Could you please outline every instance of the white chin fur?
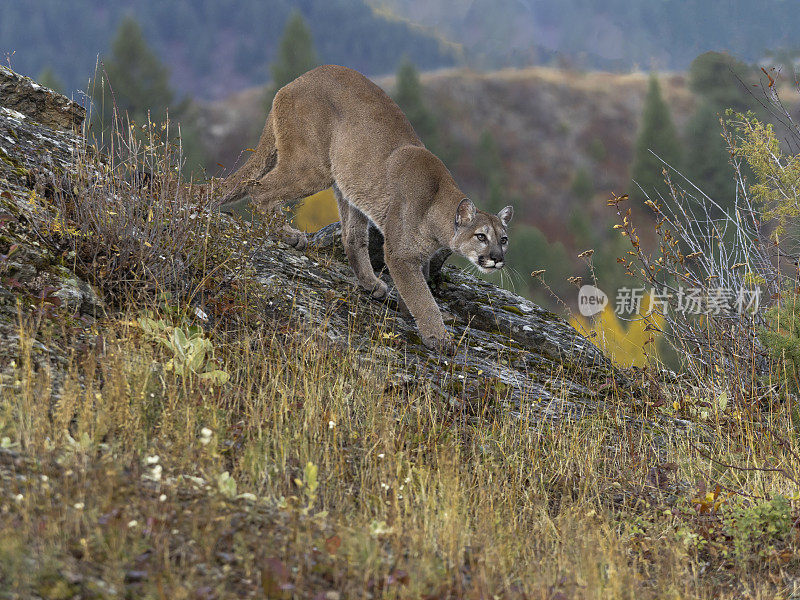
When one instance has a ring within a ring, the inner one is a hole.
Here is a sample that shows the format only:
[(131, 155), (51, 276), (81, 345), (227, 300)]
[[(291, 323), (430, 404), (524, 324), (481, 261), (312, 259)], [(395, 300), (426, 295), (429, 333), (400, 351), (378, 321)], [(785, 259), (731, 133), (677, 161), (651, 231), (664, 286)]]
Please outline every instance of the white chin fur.
[(495, 271), (498, 269), (492, 268), (488, 268), (478, 265), (476, 265), (481, 272), (487, 274), (485, 273), (490, 273)]

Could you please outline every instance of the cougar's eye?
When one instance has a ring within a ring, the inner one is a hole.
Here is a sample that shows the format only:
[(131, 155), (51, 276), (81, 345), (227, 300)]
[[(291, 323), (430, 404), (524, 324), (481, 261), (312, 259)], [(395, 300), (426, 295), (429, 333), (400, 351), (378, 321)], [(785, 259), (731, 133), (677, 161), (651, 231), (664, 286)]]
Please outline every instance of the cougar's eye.
[(506, 245), (508, 242), (508, 238), (505, 236), (503, 236), (500, 241), (502, 245)]
[(475, 237), (480, 241), (485, 243), (487, 241), (487, 237), (486, 235), (481, 233), (477, 233)]

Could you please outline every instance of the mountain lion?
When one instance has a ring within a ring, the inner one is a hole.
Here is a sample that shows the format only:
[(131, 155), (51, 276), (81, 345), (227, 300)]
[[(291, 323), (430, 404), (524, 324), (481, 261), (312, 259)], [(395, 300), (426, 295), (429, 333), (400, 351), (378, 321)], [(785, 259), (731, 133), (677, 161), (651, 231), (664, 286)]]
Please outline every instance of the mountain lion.
[[(224, 180), (222, 203), (231, 203), (249, 194), (257, 208), (266, 214), (279, 208), (283, 203), (299, 200), (332, 186), (338, 203), (345, 251), (360, 284), (379, 300), (388, 294), (387, 285), (374, 274), (368, 255), (368, 221), (372, 221), (383, 234), (385, 262), (401, 298), (414, 318), (425, 345), (452, 352), (450, 337), (423, 273), (432, 254), (444, 247), (466, 257), (485, 273), (502, 268), (508, 244), (507, 226), (514, 212), (510, 205), (495, 215), (481, 211), (462, 193), (444, 164), (425, 147), (400, 109), (382, 89), (355, 70), (333, 65), (314, 68), (277, 91), (257, 148), (243, 166)], [(282, 233), (288, 243), (301, 250), (306, 246), (306, 235), (286, 225)]]

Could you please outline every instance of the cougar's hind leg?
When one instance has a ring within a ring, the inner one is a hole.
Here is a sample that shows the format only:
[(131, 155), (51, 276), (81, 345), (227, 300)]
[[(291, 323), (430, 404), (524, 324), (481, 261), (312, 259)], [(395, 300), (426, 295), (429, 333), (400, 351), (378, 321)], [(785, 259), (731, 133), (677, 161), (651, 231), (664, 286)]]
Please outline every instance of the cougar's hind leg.
[[(364, 214), (348, 203), (348, 210), (346, 220), (346, 227), (343, 221), (343, 241), (346, 254), (360, 284), (363, 288), (369, 291), (374, 299), (384, 299), (388, 294), (388, 286), (376, 276), (373, 270), (369, 256), (368, 243), (368, 230), (369, 220)], [(341, 204), (340, 211), (344, 212)]]
[[(278, 158), (275, 167), (255, 183), (251, 190), (251, 196), (254, 204), (261, 213), (268, 215), (278, 210), (286, 203), (301, 199), (323, 190), (331, 185), (330, 175), (321, 169), (310, 167), (303, 167), (301, 163), (291, 161), (290, 157), (284, 157), (278, 150)], [(287, 243), (300, 250), (304, 249), (307, 245), (307, 239), (306, 234), (287, 224), (282, 227), (281, 235)]]

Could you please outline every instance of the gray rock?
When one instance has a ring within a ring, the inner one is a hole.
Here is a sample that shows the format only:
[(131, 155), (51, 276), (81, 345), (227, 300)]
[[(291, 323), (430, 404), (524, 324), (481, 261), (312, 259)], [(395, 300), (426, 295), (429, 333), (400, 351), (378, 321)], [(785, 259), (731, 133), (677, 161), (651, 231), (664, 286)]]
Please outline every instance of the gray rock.
[[(54, 221), (54, 208), (42, 198), (69, 179), (67, 175), (82, 158), (75, 151), (83, 146), (75, 128), (79, 128), (84, 118), (84, 109), (77, 104), (4, 67), (0, 67), (0, 387), (6, 384), (2, 375), (10, 373), (12, 360), (20, 364), (19, 315), (51, 314), (61, 322), (82, 323), (88, 327), (103, 307), (102, 299), (89, 284), (61, 265), (43, 243), (39, 234), (41, 228)], [(54, 341), (31, 340), (31, 359), (36, 369), (44, 369), (51, 373), (53, 386), (57, 388), (64, 375), (71, 350)], [(91, 342), (91, 335), (79, 335), (75, 338)]]
[[(543, 418), (576, 417), (586, 410), (598, 407), (606, 392), (626, 381), (601, 352), (562, 318), (521, 297), (449, 265), (443, 267), (433, 291), (453, 338), (460, 340), (457, 355), (447, 359), (422, 345), (412, 318), (399, 310), (395, 290), (386, 302), (377, 302), (360, 290), (342, 251), (339, 223), (324, 228), (312, 238), (309, 255), (300, 254), (279, 242), (268, 242), (252, 254), (256, 273), (267, 289), (277, 313), (294, 310), (301, 322), (325, 328), (328, 338), (360, 349), (363, 360), (387, 366), (389, 383), (397, 385), (426, 381), (451, 402), (485, 400), (515, 411), (525, 405)], [(382, 267), (380, 237), (373, 234), (369, 243), (375, 269)], [(391, 284), (386, 271), (381, 276)]]
[[(341, 240), (341, 224), (337, 222), (320, 229), (312, 238), (311, 243), (316, 249), (334, 254), (341, 260), (346, 260)], [(370, 258), (374, 271), (379, 272), (385, 268), (383, 250), (383, 237), (381, 233), (371, 222), (369, 228), (369, 250)], [(442, 267), (451, 254), (450, 249), (441, 249), (430, 259), (429, 278), (434, 281), (438, 280)]]
[(68, 130), (79, 129), (85, 117), (85, 109), (77, 103), (55, 92), (36, 83), (29, 78), (18, 74), (4, 66), (0, 66), (0, 97), (3, 107), (21, 114), (48, 128), (59, 130)]

